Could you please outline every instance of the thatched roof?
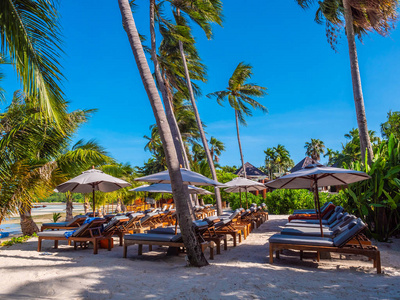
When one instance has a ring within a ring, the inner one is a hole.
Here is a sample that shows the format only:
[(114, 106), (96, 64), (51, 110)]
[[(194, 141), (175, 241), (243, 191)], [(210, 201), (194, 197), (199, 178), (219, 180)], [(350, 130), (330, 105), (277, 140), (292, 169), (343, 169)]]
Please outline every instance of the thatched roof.
[(303, 169), (306, 166), (310, 164), (315, 164), (319, 163), (319, 162), (309, 157), (306, 157), (302, 160), (292, 168), (289, 172), (292, 173), (299, 170)]
[[(260, 179), (268, 177), (267, 176), (267, 175), (257, 168), (248, 162), (246, 162), (245, 165), (247, 178), (255, 177)], [(234, 173), (239, 176), (244, 176), (243, 168), (241, 167)]]

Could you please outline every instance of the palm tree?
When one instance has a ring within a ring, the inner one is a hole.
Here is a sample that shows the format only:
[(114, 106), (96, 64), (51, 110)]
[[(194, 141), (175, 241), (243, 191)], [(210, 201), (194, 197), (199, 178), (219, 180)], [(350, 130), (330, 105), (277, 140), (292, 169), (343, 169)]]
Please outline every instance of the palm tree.
[(214, 96), (217, 98), (217, 102), (221, 105), (227, 98), (230, 105), (235, 111), (235, 115), (237, 134), (242, 166), (246, 178), (246, 171), (243, 156), (239, 132), (239, 124), (246, 126), (245, 116), (252, 116), (252, 112), (248, 105), (249, 105), (254, 109), (259, 109), (264, 112), (268, 112), (265, 107), (251, 97), (261, 97), (266, 95), (266, 88), (252, 83), (246, 83), (246, 81), (252, 77), (252, 66), (243, 62), (239, 63), (229, 81), (227, 90), (214, 92), (207, 95), (208, 98)]
[(362, 161), (365, 161), (365, 154), (367, 154), (368, 164), (371, 164), (373, 157), (373, 150), (369, 137), (362, 89), (355, 39), (355, 34), (360, 38), (368, 32), (374, 31), (383, 36), (387, 35), (397, 18), (398, 0), (386, 0), (388, 1), (372, 0), (367, 1), (361, 0), (324, 0), (320, 1), (312, 0), (296, 0), (301, 7), (306, 8), (315, 3), (319, 3), (315, 21), (322, 24), (322, 19), (325, 18), (327, 29), (327, 36), (331, 46), (335, 46), (338, 27), (344, 26), (348, 42), (353, 91), (360, 140), (361, 156)]
[[(222, 4), (220, 0), (206, 1), (174, 0), (170, 0), (172, 6), (176, 8), (175, 18), (177, 25), (183, 28), (187, 28), (190, 32), (188, 22), (183, 15), (182, 17), (181, 10), (188, 17), (202, 28), (208, 37), (211, 38), (211, 23), (213, 22), (221, 25), (222, 21)], [(184, 46), (182, 39), (178, 39), (179, 49), (183, 65), (186, 83), (199, 131), (213, 180), (217, 180), (217, 176), (213, 160), (209, 150), (208, 144), (200, 117), (197, 107), (186, 57)], [(217, 210), (217, 214), (219, 215), (223, 214), (221, 197), (219, 189), (215, 186), (215, 194)]]
[(305, 145), (306, 151), (306, 155), (317, 161), (321, 160), (320, 159), (320, 155), (324, 153), (325, 153), (325, 147), (324, 142), (318, 139), (311, 139), (311, 142), (306, 142)]
[(123, 26), (127, 34), (144, 86), (151, 104), (165, 152), (170, 176), (174, 199), (177, 207), (178, 217), (184, 243), (187, 251), (190, 264), (198, 267), (207, 265), (208, 263), (203, 254), (192, 225), (193, 216), (188, 204), (189, 194), (186, 186), (183, 185), (179, 163), (174, 146), (173, 140), (168, 124), (161, 100), (160, 98), (145, 56), (141, 42), (133, 17), (129, 0), (118, 0), (123, 22)]
[(219, 157), (225, 149), (225, 144), (214, 137), (211, 137), (210, 140), (210, 150), (211, 156), (212, 156), (214, 161), (217, 163), (219, 162)]
[(13, 64), (23, 85), (24, 93), (39, 105), (42, 115), (48, 118), (56, 120), (56, 124), (60, 125), (66, 112), (66, 104), (60, 82), (63, 77), (59, 62), (61, 52), (61, 38), (59, 20), (57, 9), (56, 0), (43, 0), (33, 1), (11, 0), (0, 1), (0, 39), (1, 43), (0, 52), (0, 58), (8, 57)]

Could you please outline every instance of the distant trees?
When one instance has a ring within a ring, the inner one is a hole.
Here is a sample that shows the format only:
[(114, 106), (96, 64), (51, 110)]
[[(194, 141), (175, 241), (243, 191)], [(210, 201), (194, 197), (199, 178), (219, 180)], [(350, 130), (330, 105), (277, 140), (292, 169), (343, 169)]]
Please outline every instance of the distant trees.
[(294, 162), (290, 157), (289, 151), (283, 145), (279, 144), (275, 147), (269, 148), (263, 152), (266, 154), (265, 161), (265, 168), (267, 171), (270, 179), (273, 179), (273, 174), (276, 173), (282, 174), (286, 172), (294, 166)]
[(305, 143), (306, 155), (317, 161), (320, 161), (320, 158), (321, 154), (325, 153), (325, 147), (324, 142), (318, 139), (311, 139), (311, 142), (307, 142)]
[(389, 111), (387, 115), (388, 120), (385, 122), (381, 124), (381, 133), (383, 138), (389, 138), (392, 133), (396, 138), (400, 138), (400, 111), (394, 111), (396, 112)]

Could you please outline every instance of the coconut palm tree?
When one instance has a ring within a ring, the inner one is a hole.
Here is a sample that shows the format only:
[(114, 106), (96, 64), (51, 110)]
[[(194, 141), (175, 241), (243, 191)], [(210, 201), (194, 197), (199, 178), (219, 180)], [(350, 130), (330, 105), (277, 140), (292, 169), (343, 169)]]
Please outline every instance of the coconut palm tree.
[(202, 252), (201, 247), (195, 233), (192, 225), (193, 217), (191, 210), (188, 205), (189, 194), (186, 186), (183, 185), (179, 163), (174, 146), (173, 140), (168, 124), (161, 100), (159, 95), (145, 56), (141, 42), (133, 17), (129, 0), (118, 0), (120, 11), (121, 11), (123, 26), (127, 34), (144, 86), (151, 104), (164, 149), (168, 166), (175, 203), (177, 207), (178, 217), (183, 239), (188, 255), (188, 259), (191, 265), (200, 267), (208, 264)]
[[(202, 28), (209, 39), (212, 36), (211, 23), (222, 24), (222, 4), (220, 0), (205, 1), (177, 0), (170, 0), (171, 5), (175, 8), (174, 16), (178, 28), (186, 28), (185, 32), (190, 32), (188, 19), (191, 20)], [(178, 40), (179, 50), (181, 57), (187, 86), (191, 102), (200, 134), (202, 142), (213, 179), (217, 181), (217, 176), (213, 160), (209, 150), (208, 144), (197, 107), (188, 65), (183, 40), (186, 40), (182, 36)], [(215, 195), (218, 216), (222, 214), (222, 203), (219, 189), (215, 186)]]
[(238, 142), (242, 165), (245, 177), (246, 177), (246, 172), (242, 150), (239, 131), (239, 124), (246, 126), (245, 116), (253, 116), (249, 105), (254, 109), (259, 109), (263, 112), (267, 112), (267, 108), (255, 100), (251, 97), (262, 97), (266, 95), (266, 88), (252, 83), (246, 83), (246, 81), (252, 77), (252, 66), (241, 61), (237, 66), (228, 82), (228, 89), (208, 94), (207, 97), (216, 97), (217, 101), (220, 105), (227, 99), (231, 107), (234, 109), (235, 113), (236, 126)]
[(344, 27), (348, 43), (353, 90), (360, 141), (361, 155), (362, 161), (365, 161), (364, 157), (367, 154), (368, 165), (372, 162), (373, 152), (368, 130), (359, 67), (355, 39), (356, 34), (360, 38), (369, 32), (374, 31), (385, 37), (389, 32), (397, 18), (399, 0), (389, 0), (385, 1), (377, 0), (371, 0), (367, 1), (361, 0), (324, 0), (320, 1), (312, 0), (297, 0), (297, 3), (304, 8), (308, 8), (315, 3), (318, 7), (315, 20), (319, 23), (322, 23), (324, 19), (327, 26), (327, 33), (328, 41), (334, 48), (338, 31), (340, 27)]
[(324, 142), (318, 139), (311, 139), (311, 142), (306, 142), (305, 145), (306, 152), (305, 154), (315, 160), (318, 161), (320, 160), (320, 155), (324, 153), (325, 153), (325, 147)]
[(214, 161), (217, 163), (219, 162), (219, 157), (225, 149), (225, 146), (223, 142), (219, 140), (214, 137), (211, 137), (210, 140), (210, 150), (211, 156), (212, 156)]
[(14, 66), (22, 85), (25, 94), (38, 104), (42, 115), (48, 118), (56, 120), (56, 123), (60, 125), (66, 112), (66, 104), (60, 82), (63, 78), (59, 62), (61, 51), (61, 37), (58, 12), (56, 0), (39, 0), (35, 1), (11, 0), (0, 1), (0, 58), (8, 57)]

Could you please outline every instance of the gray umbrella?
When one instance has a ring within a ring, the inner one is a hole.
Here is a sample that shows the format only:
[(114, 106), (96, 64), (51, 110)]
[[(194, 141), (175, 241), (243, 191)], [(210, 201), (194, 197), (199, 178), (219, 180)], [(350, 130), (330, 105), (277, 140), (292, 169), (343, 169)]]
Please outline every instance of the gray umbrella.
[(247, 195), (247, 191), (258, 191), (265, 190), (266, 186), (262, 183), (261, 183), (241, 177), (238, 177), (224, 184), (230, 187), (225, 189), (225, 191), (231, 193), (231, 192), (235, 193), (239, 192), (240, 194), (240, 206), (242, 206), (241, 201), (241, 195), (242, 191), (246, 191), (246, 204), (248, 209)]
[(313, 188), (314, 192), (314, 200), (316, 209), (320, 224), (321, 235), (323, 238), (323, 232), (320, 207), (318, 191), (318, 186), (337, 186), (346, 185), (371, 178), (370, 176), (363, 172), (346, 169), (330, 167), (324, 166), (320, 164), (311, 164), (300, 170), (266, 183), (266, 186), (279, 189), (308, 189)]
[[(168, 193), (172, 194), (172, 189), (171, 184), (170, 184), (158, 183), (160, 184), (144, 185), (130, 190), (128, 191), (141, 192), (145, 192), (164, 193)], [(188, 185), (188, 188), (189, 194), (212, 194), (212, 193), (206, 190), (192, 185)]]
[[(226, 186), (223, 184), (218, 182), (204, 176), (198, 173), (182, 168), (180, 169), (182, 178), (184, 184), (191, 185), (214, 186)], [(139, 181), (155, 183), (171, 183), (171, 182), (168, 170), (142, 177), (134, 179), (135, 181)]]
[(130, 183), (123, 180), (104, 173), (104, 172), (94, 169), (90, 169), (92, 170), (85, 171), (80, 175), (66, 182), (61, 184), (56, 187), (57, 191), (63, 193), (68, 191), (76, 193), (93, 193), (93, 213), (95, 213), (95, 191), (110, 192), (116, 191), (116, 190), (127, 187), (131, 185)]

